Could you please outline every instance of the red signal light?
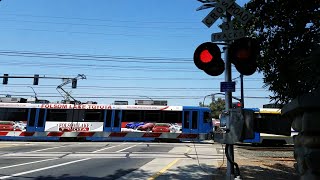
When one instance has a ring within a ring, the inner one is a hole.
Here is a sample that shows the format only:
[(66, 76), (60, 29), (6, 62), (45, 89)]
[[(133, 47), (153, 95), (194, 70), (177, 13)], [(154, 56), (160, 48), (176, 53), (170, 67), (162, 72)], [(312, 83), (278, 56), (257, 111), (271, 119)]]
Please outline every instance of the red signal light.
[(235, 66), (239, 73), (243, 75), (251, 75), (256, 71), (257, 67), (257, 63), (256, 61), (259, 54), (259, 45), (257, 40), (249, 37), (246, 37), (236, 40), (230, 45), (228, 53), (231, 61)]
[(225, 68), (225, 66), (224, 62), (221, 58), (221, 53), (220, 49), (217, 44), (210, 42), (206, 42), (204, 43), (203, 43), (197, 47), (194, 53), (194, 63), (196, 67), (202, 70), (207, 74), (211, 76), (217, 76), (223, 73)]
[(201, 62), (206, 63), (210, 63), (208, 62), (212, 61), (213, 57), (210, 52), (206, 49), (207, 50), (203, 50), (200, 54), (200, 58)]
[(247, 58), (251, 55), (249, 55), (249, 51), (248, 51), (244, 49), (240, 49), (240, 51), (239, 49), (236, 55), (238, 59), (244, 60), (249, 59)]

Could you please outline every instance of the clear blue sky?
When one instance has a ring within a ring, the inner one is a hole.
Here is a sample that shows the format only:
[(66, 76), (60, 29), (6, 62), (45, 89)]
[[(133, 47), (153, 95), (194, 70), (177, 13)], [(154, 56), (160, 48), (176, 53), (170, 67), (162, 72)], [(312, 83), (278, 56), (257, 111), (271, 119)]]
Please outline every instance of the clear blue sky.
[[(193, 53), (197, 46), (204, 42), (210, 41), (211, 33), (222, 31), (217, 27), (221, 23), (220, 19), (211, 28), (207, 28), (201, 21), (211, 10), (195, 11), (202, 4), (195, 0), (163, 0), (159, 1), (149, 0), (97, 0), (93, 1), (77, 0), (63, 0), (47, 1), (39, 0), (17, 1), (2, 0), (0, 4), (0, 59), (0, 74), (33, 76), (35, 74), (42, 76), (65, 77), (74, 77), (78, 74), (86, 74), (87, 80), (78, 80), (78, 89), (72, 89), (70, 84), (65, 87), (76, 97), (100, 96), (104, 98), (87, 98), (78, 100), (84, 101), (91, 100), (109, 104), (117, 100), (128, 100), (131, 105), (135, 99), (145, 99), (149, 97), (153, 99), (167, 99), (170, 105), (198, 105), (205, 95), (220, 92), (220, 82), (224, 80), (224, 74), (216, 77), (209, 76), (196, 68), (193, 62)], [(40, 98), (55, 101), (62, 99), (55, 87), (62, 83), (62, 80), (40, 79), (39, 86), (32, 86), (33, 79), (9, 79), (8, 85), (1, 85), (1, 97), (5, 94), (32, 96), (33, 92), (29, 85), (34, 88)], [(263, 85), (262, 74), (257, 73), (251, 76), (245, 77), (245, 101), (246, 107), (260, 107), (264, 104), (269, 103), (269, 98), (251, 98), (254, 97), (268, 97), (271, 93)], [(239, 97), (240, 93), (239, 79), (237, 79), (237, 90), (233, 95)], [(240, 76), (233, 67), (233, 78)], [(241, 6), (247, 1), (237, 1)], [(211, 102), (209, 97), (205, 103)], [(78, 57), (84, 54), (88, 57)]]

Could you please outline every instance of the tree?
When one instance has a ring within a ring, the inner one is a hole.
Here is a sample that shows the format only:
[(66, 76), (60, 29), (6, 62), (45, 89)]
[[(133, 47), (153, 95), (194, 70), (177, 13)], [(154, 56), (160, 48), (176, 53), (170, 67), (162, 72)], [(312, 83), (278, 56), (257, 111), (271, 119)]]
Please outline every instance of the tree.
[(212, 113), (212, 117), (218, 119), (219, 117), (219, 116), (225, 108), (225, 100), (224, 100), (220, 98), (218, 98), (218, 99), (210, 104), (210, 108)]
[[(297, 0), (252, 0), (245, 7), (254, 17), (252, 21), (243, 27), (249, 32), (250, 36), (256, 37), (260, 45), (261, 54), (258, 60), (259, 71), (263, 73), (265, 86), (275, 94), (270, 98), (277, 103), (284, 104), (298, 96), (305, 93), (314, 91), (320, 85), (319, 56), (319, 50), (315, 52), (320, 43), (320, 12), (320, 0), (309, 0), (305, 1)], [(315, 58), (308, 58), (313, 51), (313, 56), (318, 56)]]

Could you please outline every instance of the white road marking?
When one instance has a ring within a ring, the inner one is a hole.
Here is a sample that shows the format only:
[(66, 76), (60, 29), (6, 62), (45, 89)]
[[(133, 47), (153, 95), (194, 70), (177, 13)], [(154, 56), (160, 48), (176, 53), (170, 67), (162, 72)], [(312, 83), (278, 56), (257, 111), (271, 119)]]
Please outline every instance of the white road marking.
[(122, 152), (123, 151), (131, 148), (139, 145), (139, 144), (143, 144), (141, 143), (143, 142), (139, 143), (135, 145), (127, 147), (128, 148), (121, 149), (115, 152)]
[(43, 162), (50, 161), (58, 159), (59, 158), (51, 158), (53, 159), (48, 159), (36, 161), (25, 163), (13, 165), (2, 167), (0, 167), (0, 169), (5, 169), (15, 167), (26, 165), (38, 163)]
[(91, 153), (96, 153), (104, 150), (109, 149), (120, 146), (128, 143), (123, 143), (118, 145), (117, 145), (104, 148), (94, 151)]
[(84, 158), (86, 159), (82, 159), (68, 162), (60, 164), (55, 165), (42, 168), (32, 170), (18, 173), (6, 176), (4, 176), (0, 177), (0, 179), (7, 179), (12, 177), (19, 176), (32, 173), (45, 170), (54, 168), (67, 165), (75, 163), (84, 161), (92, 159), (90, 158)]
[(72, 146), (70, 145), (61, 145), (63, 146), (58, 146), (54, 147), (41, 149), (27, 152), (25, 153), (30, 153), (43, 151), (53, 149), (57, 149), (58, 148)]

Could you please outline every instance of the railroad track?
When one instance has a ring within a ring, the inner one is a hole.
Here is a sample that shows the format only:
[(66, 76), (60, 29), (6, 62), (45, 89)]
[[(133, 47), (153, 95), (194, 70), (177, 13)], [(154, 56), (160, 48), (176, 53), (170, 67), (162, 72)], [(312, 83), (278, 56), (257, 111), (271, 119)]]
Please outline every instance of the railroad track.
[(289, 146), (273, 147), (260, 147), (244, 146), (237, 146), (237, 148), (239, 148), (252, 151), (278, 151), (276, 152), (283, 151), (292, 151), (294, 150), (294, 146)]

